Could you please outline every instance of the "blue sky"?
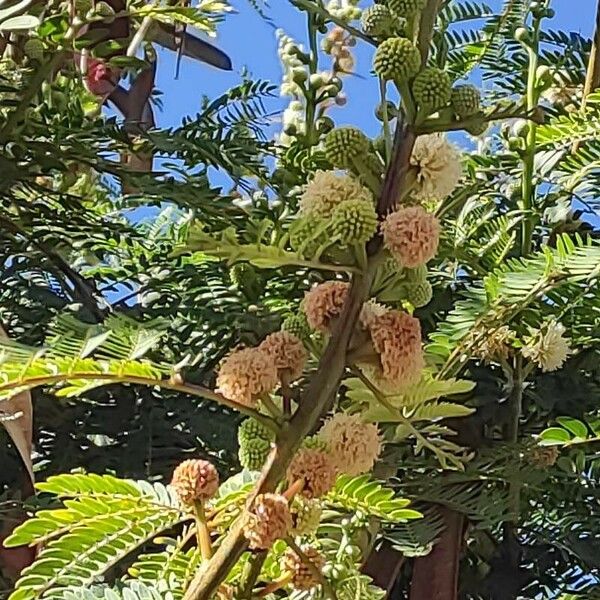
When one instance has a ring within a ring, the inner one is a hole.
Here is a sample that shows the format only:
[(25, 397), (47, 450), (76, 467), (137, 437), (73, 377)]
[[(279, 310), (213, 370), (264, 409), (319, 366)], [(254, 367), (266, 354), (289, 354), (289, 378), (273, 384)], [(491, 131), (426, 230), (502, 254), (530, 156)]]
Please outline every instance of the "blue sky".
[[(240, 81), (240, 72), (245, 68), (256, 78), (263, 78), (278, 83), (280, 76), (275, 27), (266, 22), (251, 8), (249, 0), (231, 0), (238, 13), (228, 16), (220, 27), (216, 43), (231, 56), (234, 64), (234, 71), (228, 74), (184, 58), (179, 80), (174, 79), (174, 58), (172, 53), (161, 51), (158, 85), (163, 92), (164, 111), (158, 115), (159, 126), (177, 126), (184, 115), (196, 113), (203, 94), (213, 97), (223, 92)], [(351, 77), (346, 79), (345, 88), (349, 100), (344, 110), (336, 109), (331, 115), (339, 124), (351, 123), (362, 127), (368, 132), (375, 124), (371, 113), (378, 97), (377, 86), (373, 80)], [(556, 11), (556, 18), (546, 22), (547, 27), (577, 31), (591, 37), (595, 16), (595, 0), (553, 0), (552, 5)], [(298, 41), (304, 41), (305, 21), (303, 14), (291, 6), (289, 0), (270, 0), (269, 14), (276, 27), (280, 27)], [(366, 44), (360, 42), (356, 50), (357, 72), (368, 75), (370, 67), (370, 50)], [(288, 100), (282, 99), (273, 104), (274, 110), (278, 106), (284, 107)], [(486, 0), (492, 8), (502, 3), (497, 0)], [(371, 5), (371, 0), (363, 0), (362, 5)]]

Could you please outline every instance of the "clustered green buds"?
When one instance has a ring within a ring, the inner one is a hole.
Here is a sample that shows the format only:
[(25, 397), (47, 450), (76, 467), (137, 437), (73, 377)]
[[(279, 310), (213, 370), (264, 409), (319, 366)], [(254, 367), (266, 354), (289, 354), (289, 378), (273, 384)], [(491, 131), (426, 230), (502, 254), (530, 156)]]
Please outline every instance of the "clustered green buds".
[(419, 282), (408, 284), (406, 290), (407, 300), (416, 308), (420, 308), (426, 306), (431, 300), (433, 296), (433, 290), (431, 284), (426, 280), (424, 280)]
[(33, 60), (41, 60), (43, 56), (44, 50), (44, 44), (40, 39), (36, 38), (30, 38), (24, 45), (23, 50), (25, 55), (29, 58)]
[(368, 35), (374, 37), (386, 37), (392, 34), (394, 30), (394, 16), (386, 5), (373, 5), (363, 11), (361, 22), (362, 30)]
[(340, 168), (352, 168), (354, 165), (353, 161), (367, 155), (370, 149), (370, 142), (366, 135), (358, 129), (353, 127), (341, 127), (335, 129), (328, 133), (324, 141), (324, 150), (327, 160), (334, 166)]
[(297, 218), (291, 226), (289, 231), (290, 239), (290, 244), (295, 251), (301, 253), (304, 257), (311, 258), (315, 256), (320, 248), (328, 246), (329, 237), (326, 231), (326, 219), (313, 215)]
[(447, 73), (441, 69), (434, 67), (427, 67), (420, 72), (416, 77), (413, 83), (413, 95), (420, 106), (433, 110), (442, 108), (447, 105), (450, 100), (452, 91), (452, 83)]
[(302, 312), (290, 315), (282, 322), (282, 330), (286, 331), (294, 335), (303, 341), (309, 338), (311, 334), (311, 329), (307, 322), (306, 315)]
[(380, 44), (376, 51), (374, 58), (374, 69), (377, 75), (386, 80), (401, 81), (405, 81), (414, 77), (419, 71), (421, 64), (421, 56), (416, 46), (409, 39), (398, 37), (394, 37), (386, 40)]
[(317, 434), (312, 436), (308, 436), (304, 439), (302, 443), (302, 447), (325, 452), (328, 452), (329, 450), (328, 444), (321, 438)]
[(387, 0), (387, 5), (393, 12), (402, 17), (411, 18), (421, 11), (422, 11), (426, 4), (426, 0)]
[(263, 465), (266, 460), (271, 448), (271, 444), (274, 439), (273, 433), (267, 428), (259, 422), (251, 418), (242, 422), (238, 429), (239, 456), (240, 464), (245, 468), (252, 470), (259, 470)]
[(292, 533), (297, 536), (313, 534), (319, 527), (322, 513), (322, 506), (319, 500), (315, 499), (307, 499), (300, 495), (295, 498), (291, 510), (293, 525)]
[(477, 113), (480, 110), (481, 98), (480, 92), (476, 86), (469, 84), (458, 85), (453, 88), (451, 94), (451, 102), (455, 112), (460, 118), (465, 118)]
[(367, 242), (375, 233), (377, 229), (377, 216), (373, 203), (362, 200), (349, 199), (339, 204), (336, 208), (333, 214), (331, 228), (333, 235), (338, 238), (342, 245), (363, 244)]

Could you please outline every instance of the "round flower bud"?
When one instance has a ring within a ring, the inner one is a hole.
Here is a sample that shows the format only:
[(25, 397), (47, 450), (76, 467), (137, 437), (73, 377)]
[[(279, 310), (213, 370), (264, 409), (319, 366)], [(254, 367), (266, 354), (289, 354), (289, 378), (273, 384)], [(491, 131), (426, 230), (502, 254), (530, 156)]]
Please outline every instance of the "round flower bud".
[(282, 330), (287, 331), (302, 340), (308, 339), (311, 333), (311, 330), (305, 314), (301, 312), (297, 314), (290, 315), (282, 322)]
[(317, 435), (312, 435), (314, 436), (309, 436), (304, 439), (302, 443), (302, 448), (315, 449), (319, 450), (323, 452), (329, 452), (329, 447), (326, 441), (322, 439)]
[(219, 485), (219, 476), (215, 467), (208, 461), (197, 459), (192, 459), (184, 461), (177, 466), (172, 475), (171, 485), (175, 490), (178, 496), (183, 504), (190, 505), (198, 501), (203, 501), (209, 499), (214, 496), (218, 489)]
[(462, 118), (466, 118), (480, 111), (481, 97), (479, 90), (476, 86), (469, 84), (464, 85), (458, 85), (453, 88), (451, 94), (451, 100), (455, 113)]
[(322, 451), (315, 449), (301, 448), (294, 457), (287, 471), (287, 477), (289, 486), (300, 479), (304, 485), (302, 495), (309, 499), (318, 498), (328, 493), (335, 483), (337, 473), (333, 461), (329, 455)]
[(36, 38), (30, 38), (24, 45), (23, 50), (25, 55), (29, 58), (33, 60), (40, 60), (43, 58), (44, 50), (44, 44), (40, 39)]
[(257, 439), (259, 439), (270, 442), (274, 440), (274, 432), (260, 422), (252, 418), (247, 418), (238, 426), (238, 440), (240, 444)]
[(115, 11), (108, 3), (101, 0), (94, 6), (94, 11), (97, 15), (109, 18), (115, 15)]
[(94, 5), (93, 0), (75, 0), (74, 4), (76, 12), (80, 15), (85, 15), (92, 9)]
[(377, 229), (377, 215), (374, 207), (371, 202), (365, 202), (361, 200), (348, 200), (338, 205), (335, 210), (332, 217), (331, 231), (334, 236), (339, 239), (342, 245), (363, 244), (367, 242), (375, 233)]
[(426, 0), (388, 0), (387, 3), (390, 9), (396, 14), (405, 18), (409, 18), (422, 11), (426, 4)]
[(278, 381), (277, 369), (271, 357), (260, 349), (251, 348), (233, 352), (221, 362), (217, 379), (217, 391), (226, 398), (252, 407), (261, 395), (271, 392), (276, 386)]
[(315, 533), (319, 526), (322, 514), (322, 505), (317, 499), (307, 499), (302, 496), (296, 496), (291, 508), (292, 522), (293, 524), (291, 532), (294, 536), (310, 535)]
[(381, 227), (385, 246), (401, 266), (413, 268), (426, 264), (436, 254), (439, 241), (440, 228), (438, 219), (432, 214), (428, 213), (420, 206), (411, 206), (401, 208), (387, 217)]
[(280, 331), (269, 335), (260, 345), (259, 348), (268, 354), (271, 358), (279, 372), (283, 371), (287, 371), (292, 380), (299, 378), (302, 374), (307, 357), (307, 353), (301, 340), (291, 333), (284, 331)]
[(330, 238), (327, 233), (326, 219), (312, 214), (296, 218), (289, 230), (290, 240), (290, 244), (293, 250), (299, 253), (304, 257), (309, 259), (315, 256), (320, 247), (326, 248), (329, 244)]
[(238, 453), (239, 463), (245, 468), (252, 471), (256, 471), (260, 470), (266, 461), (271, 449), (271, 443), (261, 438), (254, 438), (240, 443)]
[(312, 569), (304, 563), (304, 562), (296, 553), (293, 549), (289, 548), (284, 555), (282, 563), (282, 570), (292, 573), (291, 585), (296, 590), (303, 591), (307, 591), (319, 585), (320, 581), (319, 577), (315, 574), (315, 570), (320, 573), (325, 564), (325, 558), (313, 547), (306, 546), (301, 549), (307, 560), (309, 560), (313, 567)]
[(374, 69), (377, 74), (385, 80), (404, 81), (411, 79), (417, 74), (421, 65), (421, 57), (419, 52), (415, 45), (406, 38), (395, 37), (385, 40), (377, 49), (374, 58)]
[(366, 473), (372, 469), (381, 451), (381, 442), (377, 425), (363, 422), (359, 415), (351, 415), (343, 413), (338, 413), (326, 421), (318, 434), (327, 444), (336, 467), (339, 472), (354, 476)]
[(303, 309), (306, 315), (309, 326), (314, 329), (324, 332), (328, 331), (332, 320), (338, 317), (341, 313), (348, 293), (349, 283), (338, 281), (328, 281), (315, 286), (306, 293), (303, 304)]
[(359, 159), (367, 155), (370, 149), (370, 142), (366, 135), (358, 129), (353, 127), (341, 127), (335, 129), (328, 133), (324, 141), (324, 150), (326, 158), (333, 166), (341, 168), (352, 168), (354, 159)]
[[(387, 114), (388, 120), (392, 120), (396, 118), (398, 114), (398, 110), (395, 104), (390, 101), (386, 101), (385, 106), (387, 110)], [(383, 123), (384, 119), (384, 104), (380, 103), (377, 107), (375, 113), (376, 118)]]
[(452, 87), (450, 78), (446, 72), (435, 67), (427, 67), (420, 72), (416, 77), (413, 83), (413, 93), (415, 98), (419, 105), (433, 110), (442, 108), (449, 103), (451, 97)]
[(430, 283), (427, 280), (407, 285), (407, 300), (416, 308), (420, 308), (426, 306), (431, 301), (433, 294), (433, 289)]
[(394, 30), (394, 17), (388, 7), (384, 5), (374, 5), (365, 9), (362, 14), (361, 21), (361, 26), (364, 33), (373, 37), (386, 37), (392, 34)]
[(249, 543), (250, 549), (260, 549), (269, 550), (276, 540), (286, 537), (292, 526), (291, 514), (287, 499), (283, 495), (268, 493), (257, 496), (250, 511), (250, 516), (244, 527), (244, 534)]
[(421, 283), (427, 279), (428, 271), (426, 265), (421, 265), (415, 268), (405, 269), (404, 271), (406, 278), (409, 283)]

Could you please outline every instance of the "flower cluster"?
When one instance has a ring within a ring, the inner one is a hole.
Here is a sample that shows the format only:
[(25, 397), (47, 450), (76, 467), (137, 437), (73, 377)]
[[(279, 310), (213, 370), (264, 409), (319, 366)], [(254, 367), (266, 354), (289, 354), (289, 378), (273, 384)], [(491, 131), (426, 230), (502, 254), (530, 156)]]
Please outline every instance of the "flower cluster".
[(562, 367), (564, 363), (572, 352), (570, 345), (569, 340), (564, 337), (565, 329), (563, 325), (555, 321), (551, 321), (538, 330), (533, 330), (522, 349), (522, 355), (536, 364), (544, 372), (549, 372), (557, 370)]
[(268, 550), (277, 539), (285, 538), (292, 526), (292, 520), (288, 501), (283, 495), (266, 493), (256, 497), (251, 508), (248, 520), (244, 527), (244, 534), (249, 543), (250, 549), (263, 549)]
[(326, 5), (326, 10), (335, 17), (347, 23), (357, 19), (360, 19), (362, 10), (358, 6), (360, 0), (329, 0)]
[(328, 281), (315, 286), (306, 294), (303, 303), (303, 309), (306, 315), (308, 323), (313, 329), (323, 332), (327, 332), (330, 330), (331, 322), (341, 314), (349, 289), (349, 283), (338, 281)]
[(342, 413), (337, 413), (324, 424), (319, 433), (320, 437), (327, 443), (335, 465), (338, 471), (353, 476), (365, 473), (372, 469), (381, 451), (381, 440), (377, 426), (370, 423), (364, 423), (359, 416)]
[(297, 481), (302, 481), (303, 484), (302, 495), (309, 499), (314, 498), (318, 498), (326, 494), (334, 485), (337, 473), (335, 464), (329, 453), (321, 450), (308, 448), (301, 448), (296, 454), (288, 468), (287, 473), (287, 479), (290, 486)]
[[(305, 557), (301, 557), (291, 548), (287, 550), (283, 558), (282, 565), (282, 569), (291, 573), (292, 577), (291, 582), (292, 587), (296, 590), (303, 591), (307, 591), (320, 584), (320, 579), (317, 575), (322, 569), (325, 564), (325, 558), (314, 548), (310, 546), (306, 546), (300, 549)], [(309, 560), (312, 566), (306, 565), (305, 560)]]
[(292, 380), (296, 379), (301, 376), (307, 357), (307, 353), (301, 340), (293, 334), (286, 331), (280, 331), (269, 335), (259, 346), (259, 349), (264, 351), (270, 356), (279, 372), (286, 372)]
[(208, 461), (197, 459), (192, 459), (184, 461), (177, 466), (172, 475), (171, 485), (175, 490), (182, 503), (188, 505), (209, 499), (217, 492), (219, 485), (219, 476), (215, 467)]

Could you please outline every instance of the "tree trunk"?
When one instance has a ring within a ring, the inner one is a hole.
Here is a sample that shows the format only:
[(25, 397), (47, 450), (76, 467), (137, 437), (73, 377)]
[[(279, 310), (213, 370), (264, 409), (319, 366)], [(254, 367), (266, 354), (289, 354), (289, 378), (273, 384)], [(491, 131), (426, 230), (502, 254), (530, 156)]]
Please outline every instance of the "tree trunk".
[(464, 536), (464, 516), (448, 509), (442, 508), (440, 510), (444, 516), (446, 527), (439, 540), (435, 545), (432, 551), (426, 556), (415, 559), (413, 566), (413, 570), (410, 593), (410, 600), (457, 600), (458, 594), (458, 584), (459, 562)]

